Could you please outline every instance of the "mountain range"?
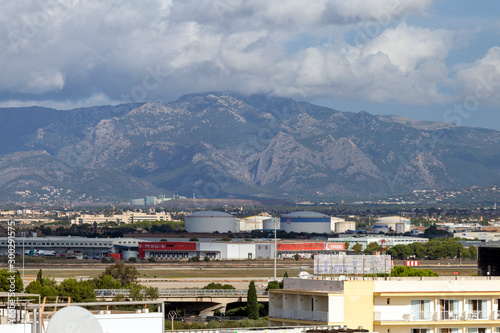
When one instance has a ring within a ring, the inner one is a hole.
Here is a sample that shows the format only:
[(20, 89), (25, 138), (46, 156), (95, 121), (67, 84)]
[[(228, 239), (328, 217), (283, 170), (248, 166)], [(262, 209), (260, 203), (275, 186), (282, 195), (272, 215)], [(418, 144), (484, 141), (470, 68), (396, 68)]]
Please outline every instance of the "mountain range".
[(7, 202), (58, 200), (96, 200), (107, 201), (126, 200), (147, 195), (175, 194), (199, 198), (280, 198), (311, 200), (361, 198), (393, 195), (416, 190), (439, 190), (497, 183), (500, 178), (500, 132), (488, 129), (457, 126), (445, 123), (420, 121), (394, 116), (377, 116), (364, 112), (344, 112), (290, 99), (267, 95), (245, 95), (225, 92), (186, 95), (171, 103), (154, 102), (92, 107), (64, 111), (38, 107), (0, 109), (0, 201)]

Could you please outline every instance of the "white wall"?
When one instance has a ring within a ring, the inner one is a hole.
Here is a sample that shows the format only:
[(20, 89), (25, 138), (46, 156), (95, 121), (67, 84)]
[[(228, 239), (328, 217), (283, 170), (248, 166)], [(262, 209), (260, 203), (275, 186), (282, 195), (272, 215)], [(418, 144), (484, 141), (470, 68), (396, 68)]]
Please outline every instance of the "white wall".
[(428, 278), (422, 281), (418, 279), (404, 278), (400, 281), (389, 280), (375, 281), (375, 292), (398, 292), (396, 291), (406, 292), (411, 290), (441, 292), (452, 291), (493, 291), (498, 290), (500, 282), (498, 279), (487, 280), (485, 279), (478, 280), (477, 278), (471, 277), (470, 280), (466, 278), (453, 279), (447, 278), (449, 279), (438, 278), (434, 279)]
[(227, 243), (227, 259), (248, 259), (249, 253), (250, 253), (252, 259), (256, 257), (255, 248), (255, 244), (251, 243), (250, 244), (240, 243)]
[(2, 324), (0, 327), (0, 332), (3, 333), (31, 333), (31, 329), (32, 325), (30, 324)]
[(101, 325), (104, 333), (136, 333), (140, 332), (155, 333), (163, 333), (163, 313), (155, 312), (150, 313), (124, 314), (95, 315)]
[(328, 300), (329, 304), (328, 305), (328, 321), (331, 322), (344, 322), (344, 297), (342, 296), (330, 296)]

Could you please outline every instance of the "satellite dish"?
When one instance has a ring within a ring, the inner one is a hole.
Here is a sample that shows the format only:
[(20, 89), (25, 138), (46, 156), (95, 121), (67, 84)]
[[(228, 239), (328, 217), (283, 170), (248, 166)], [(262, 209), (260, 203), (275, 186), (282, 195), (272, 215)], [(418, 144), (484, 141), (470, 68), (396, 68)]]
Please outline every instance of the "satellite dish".
[(78, 306), (69, 306), (57, 311), (51, 318), (48, 326), (47, 333), (103, 333), (102, 327), (95, 316), (90, 311)]

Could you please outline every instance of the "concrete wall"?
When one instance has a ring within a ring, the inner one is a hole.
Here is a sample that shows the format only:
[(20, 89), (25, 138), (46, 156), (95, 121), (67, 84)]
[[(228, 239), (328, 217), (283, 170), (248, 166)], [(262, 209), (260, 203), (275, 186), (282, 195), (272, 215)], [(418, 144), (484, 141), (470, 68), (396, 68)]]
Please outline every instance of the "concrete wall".
[(344, 281), (319, 280), (309, 280), (293, 278), (284, 278), (284, 289), (306, 290), (319, 291), (333, 292), (337, 292), (341, 293), (343, 291)]

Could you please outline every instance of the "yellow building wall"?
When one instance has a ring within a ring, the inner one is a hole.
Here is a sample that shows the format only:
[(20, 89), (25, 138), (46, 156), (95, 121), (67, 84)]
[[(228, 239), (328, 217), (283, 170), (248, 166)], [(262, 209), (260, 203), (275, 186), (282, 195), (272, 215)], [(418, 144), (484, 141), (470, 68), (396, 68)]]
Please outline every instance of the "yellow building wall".
[(373, 332), (374, 308), (374, 292), (375, 286), (374, 281), (344, 281), (344, 323), (349, 328), (356, 328), (360, 326)]

